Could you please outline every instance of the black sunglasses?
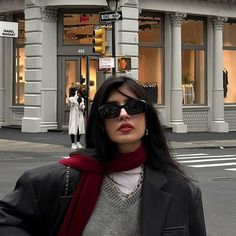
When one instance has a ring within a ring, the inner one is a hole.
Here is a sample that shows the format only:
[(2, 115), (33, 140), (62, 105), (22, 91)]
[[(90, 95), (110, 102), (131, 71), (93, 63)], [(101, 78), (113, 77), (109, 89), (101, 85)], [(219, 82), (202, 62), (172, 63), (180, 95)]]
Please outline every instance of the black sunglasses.
[(132, 100), (123, 105), (113, 104), (106, 104), (100, 107), (99, 108), (98, 113), (99, 111), (99, 116), (103, 119), (109, 119), (114, 118), (119, 116), (120, 114), (121, 109), (124, 108), (129, 115), (134, 115), (142, 113), (146, 111), (146, 102), (143, 100)]

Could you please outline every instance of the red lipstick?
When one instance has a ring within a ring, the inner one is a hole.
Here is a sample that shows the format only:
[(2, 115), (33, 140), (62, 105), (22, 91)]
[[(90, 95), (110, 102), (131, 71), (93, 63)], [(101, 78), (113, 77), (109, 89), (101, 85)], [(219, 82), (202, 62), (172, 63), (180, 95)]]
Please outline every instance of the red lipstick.
[(118, 131), (127, 132), (131, 131), (134, 127), (130, 124), (128, 123), (124, 123), (120, 125), (118, 129)]

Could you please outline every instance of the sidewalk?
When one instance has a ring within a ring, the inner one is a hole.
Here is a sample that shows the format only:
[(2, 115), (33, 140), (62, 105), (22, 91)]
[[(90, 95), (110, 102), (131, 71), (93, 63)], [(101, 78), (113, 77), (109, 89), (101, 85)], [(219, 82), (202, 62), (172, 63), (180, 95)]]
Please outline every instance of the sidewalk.
[(166, 136), (170, 143), (170, 145), (173, 149), (198, 148), (221, 148), (221, 149), (225, 148), (236, 147), (236, 132), (221, 133), (205, 132), (199, 132), (181, 133), (175, 134), (177, 133), (166, 132)]
[(59, 157), (68, 156), (71, 151), (70, 146), (70, 139), (69, 135), (65, 132), (58, 132), (36, 133), (22, 133), (20, 129), (2, 128), (0, 130), (0, 146), (1, 158), (5, 157), (9, 159), (9, 151), (13, 157), (13, 155), (20, 157), (25, 156), (23, 157), (27, 158), (31, 156), (38, 157)]
[[(70, 138), (67, 131), (54, 132), (50, 131), (46, 133), (22, 133), (20, 129), (0, 128), (0, 151), (3, 147), (8, 149), (17, 148), (23, 149), (27, 147), (26, 146), (32, 150), (39, 150), (43, 152), (49, 149), (53, 149), (63, 151), (67, 153), (70, 149)], [(165, 133), (168, 140), (172, 149), (191, 148), (219, 148), (236, 147), (236, 132), (222, 133), (199, 132), (187, 133), (173, 133), (166, 131)], [(82, 144), (84, 141), (84, 137), (82, 137)]]

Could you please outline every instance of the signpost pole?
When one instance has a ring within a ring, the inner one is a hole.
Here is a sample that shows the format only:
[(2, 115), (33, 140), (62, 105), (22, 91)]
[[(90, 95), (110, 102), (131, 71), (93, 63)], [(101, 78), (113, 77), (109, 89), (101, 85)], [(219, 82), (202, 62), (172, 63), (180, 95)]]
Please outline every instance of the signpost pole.
[(112, 75), (115, 76), (116, 74), (116, 48), (115, 33), (115, 21), (112, 21), (112, 56), (114, 59), (114, 67), (112, 69)]

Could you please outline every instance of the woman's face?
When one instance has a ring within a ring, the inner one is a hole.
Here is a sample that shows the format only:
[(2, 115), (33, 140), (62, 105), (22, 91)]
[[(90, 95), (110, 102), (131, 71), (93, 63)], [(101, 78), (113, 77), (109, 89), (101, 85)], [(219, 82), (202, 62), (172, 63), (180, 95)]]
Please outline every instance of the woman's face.
[[(126, 108), (121, 108), (119, 116), (114, 118), (106, 119), (104, 121), (105, 128), (108, 135), (111, 140), (116, 143), (120, 152), (131, 152), (136, 150), (141, 144), (141, 139), (145, 132), (145, 113), (142, 113), (134, 115), (129, 115), (125, 109)], [(128, 100), (134, 99), (138, 99), (134, 94), (127, 86), (124, 85), (119, 88), (119, 91), (111, 91), (106, 103), (114, 103), (120, 105), (126, 104)], [(119, 93), (120, 90), (123, 94)], [(124, 96), (124, 94), (128, 96)]]

